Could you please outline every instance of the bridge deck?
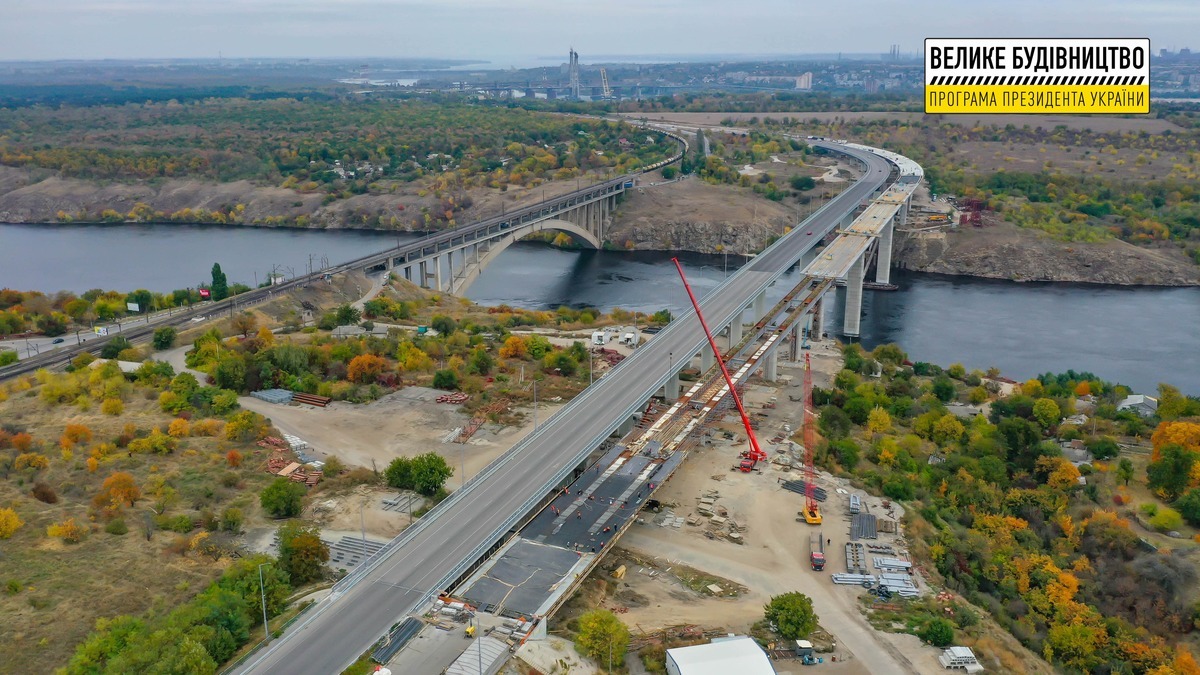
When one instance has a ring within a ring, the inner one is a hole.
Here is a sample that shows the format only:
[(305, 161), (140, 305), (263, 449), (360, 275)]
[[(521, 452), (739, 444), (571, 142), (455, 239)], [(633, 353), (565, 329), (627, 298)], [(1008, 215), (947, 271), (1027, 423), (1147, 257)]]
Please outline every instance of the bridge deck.
[(803, 270), (804, 274), (819, 278), (835, 279), (844, 278), (857, 260), (864, 255), (876, 237), (881, 235), (885, 227), (901, 210), (905, 202), (916, 188), (917, 183), (897, 183), (870, 204), (854, 222), (811, 263)]
[[(245, 665), (241, 672), (302, 674), (339, 672), (349, 665), (397, 620), (425, 604), (460, 577), (559, 484), (630, 415), (671, 378), (669, 354), (695, 354), (705, 342), (695, 312), (688, 312), (674, 321), (656, 337), (557, 412), (554, 416), (382, 550), (374, 559), (356, 570), (281, 638)], [(890, 173), (890, 164), (875, 154), (829, 145), (829, 150), (848, 152), (867, 166), (864, 176), (790, 234), (786, 235), (702, 299), (705, 315), (720, 327), (741, 314), (748, 301), (773, 284), (815, 243), (804, 231), (829, 231), (850, 210), (882, 186)]]

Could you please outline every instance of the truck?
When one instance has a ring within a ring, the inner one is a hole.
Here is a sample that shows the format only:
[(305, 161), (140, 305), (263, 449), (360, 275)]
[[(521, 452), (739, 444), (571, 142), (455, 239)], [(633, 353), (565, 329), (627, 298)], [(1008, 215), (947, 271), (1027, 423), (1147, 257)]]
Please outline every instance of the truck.
[(811, 566), (814, 571), (823, 571), (826, 559), (824, 552), (824, 539), (821, 531), (810, 533), (810, 562)]

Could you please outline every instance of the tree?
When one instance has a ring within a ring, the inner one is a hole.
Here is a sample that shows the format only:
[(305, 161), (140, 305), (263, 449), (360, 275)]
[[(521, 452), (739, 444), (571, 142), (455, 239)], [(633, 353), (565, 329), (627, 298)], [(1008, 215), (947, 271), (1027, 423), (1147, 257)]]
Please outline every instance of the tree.
[(1182, 494), (1189, 484), (1191, 471), (1196, 461), (1197, 454), (1179, 445), (1171, 444), (1163, 447), (1159, 454), (1159, 459), (1150, 463), (1147, 468), (1148, 486), (1165, 499), (1172, 501)]
[(343, 304), (337, 308), (335, 314), (337, 325), (353, 325), (358, 323), (361, 319), (361, 311), (349, 304)]
[(664, 325), (670, 322), (673, 318), (671, 312), (667, 309), (662, 309), (649, 316), (649, 322), (658, 325)]
[(842, 438), (849, 434), (852, 424), (848, 415), (841, 409), (833, 405), (826, 405), (820, 411), (820, 416), (818, 422), (822, 435), (828, 438), (833, 439)]
[(448, 464), (444, 458), (433, 452), (428, 452), (413, 458), (412, 467), (412, 474), (413, 488), (422, 495), (431, 496), (441, 490), (447, 479), (453, 475), (454, 471)]
[(288, 574), (294, 587), (321, 579), (324, 575), (324, 566), (330, 556), (328, 546), (321, 541), (317, 527), (296, 522), (291, 522), (279, 528), (279, 564)]
[(546, 369), (556, 371), (564, 377), (569, 377), (575, 374), (578, 368), (578, 363), (568, 351), (557, 351), (549, 354), (545, 357), (544, 362)]
[(1200, 527), (1200, 488), (1193, 488), (1181, 497), (1175, 502), (1175, 506), (1184, 520), (1194, 527)]
[(382, 357), (372, 354), (362, 354), (355, 357), (350, 361), (347, 372), (347, 379), (362, 384), (371, 384), (375, 382), (388, 364)]
[(1132, 461), (1128, 458), (1121, 458), (1116, 469), (1117, 478), (1122, 481), (1124, 485), (1128, 486), (1129, 482), (1134, 475), (1135, 471)]
[(1061, 412), (1059, 406), (1053, 399), (1047, 398), (1039, 398), (1034, 402), (1033, 409), (1033, 416), (1044, 429), (1048, 429), (1056, 424), (1061, 418)]
[(801, 639), (813, 631), (817, 627), (818, 618), (813, 608), (811, 598), (799, 592), (789, 592), (771, 598), (770, 602), (765, 607), (765, 615), (767, 620), (774, 624), (779, 634), (786, 639), (790, 640)]
[(948, 646), (954, 642), (954, 625), (949, 621), (942, 618), (936, 618), (927, 622), (919, 631), (918, 636), (924, 641), (938, 648), (943, 648)]
[(174, 327), (166, 326), (156, 329), (153, 334), (152, 345), (157, 350), (165, 350), (173, 347), (177, 336), (177, 331)]
[(131, 507), (141, 496), (140, 490), (131, 474), (124, 472), (115, 472), (105, 479), (100, 492), (94, 497), (93, 502), (97, 507), (116, 512), (123, 507)]
[(1160, 449), (1169, 444), (1176, 444), (1193, 451), (1200, 451), (1200, 423), (1183, 421), (1163, 421), (1156, 429), (1151, 437), (1154, 450), (1151, 457), (1152, 461), (1157, 460)]
[(458, 329), (458, 325), (453, 318), (445, 315), (436, 315), (432, 317), (430, 325), (439, 335), (447, 336), (453, 333)]
[(956, 390), (954, 383), (950, 378), (943, 376), (939, 376), (933, 380), (933, 393), (941, 402), (947, 402), (955, 398)]
[(120, 353), (133, 347), (128, 339), (119, 335), (112, 338), (105, 344), (100, 353), (101, 358), (110, 359), (116, 359)]
[(455, 390), (459, 388), (460, 384), (457, 372), (451, 369), (443, 369), (435, 372), (432, 384), (434, 388), (449, 390)]
[(384, 473), (385, 482), (391, 487), (398, 489), (412, 489), (413, 484), (412, 459), (405, 457), (396, 457), (389, 464)]
[(235, 314), (231, 320), (231, 327), (234, 332), (241, 334), (243, 338), (248, 337), (249, 333), (257, 330), (257, 319), (254, 314), (245, 311)]
[(474, 349), (471, 353), (469, 364), (470, 368), (469, 372), (485, 376), (489, 374), (495, 366), (495, 361), (486, 348), (481, 346)]
[(213, 377), (217, 386), (223, 389), (228, 389), (240, 392), (245, 386), (247, 370), (245, 361), (239, 354), (228, 353), (218, 361), (213, 373)]
[(798, 191), (805, 191), (813, 189), (816, 184), (814, 179), (809, 176), (798, 175), (792, 177), (790, 181), (792, 188)]
[(1180, 512), (1168, 507), (1160, 506), (1154, 515), (1150, 520), (1151, 527), (1160, 532), (1166, 532), (1179, 530), (1182, 526), (1183, 522), (1183, 518)]
[(275, 518), (289, 518), (298, 515), (301, 511), (303, 499), (306, 493), (305, 486), (280, 476), (264, 489), (260, 496), (260, 504), (262, 508)]
[(932, 439), (940, 446), (944, 446), (949, 443), (961, 439), (965, 429), (961, 422), (952, 414), (947, 413), (940, 418), (934, 425), (932, 432)]
[(891, 429), (892, 425), (892, 421), (890, 416), (887, 411), (880, 407), (875, 407), (869, 414), (867, 422), (867, 428), (871, 433), (876, 434), (885, 433)]
[(219, 264), (214, 262), (211, 272), (212, 281), (210, 289), (213, 301), (219, 301), (228, 297), (229, 293), (228, 281)]
[(584, 614), (578, 619), (579, 628), (575, 641), (575, 647), (578, 652), (600, 663), (607, 664), (610, 657), (613, 666), (623, 665), (629, 642), (630, 636), (628, 628), (610, 611), (602, 609), (595, 609)]
[(501, 358), (523, 359), (528, 355), (528, 351), (525, 340), (521, 336), (512, 335), (507, 338), (500, 349), (499, 353)]
[(0, 508), (0, 539), (8, 539), (24, 524), (15, 511), (11, 508)]
[(243, 410), (230, 418), (224, 430), (226, 440), (235, 441), (245, 441), (257, 438), (262, 430), (265, 422), (261, 415), (248, 410)]
[(1094, 458), (1098, 460), (1110, 459), (1117, 456), (1120, 451), (1120, 447), (1114, 439), (1106, 436), (1102, 438), (1093, 440), (1086, 443), (1087, 448)]

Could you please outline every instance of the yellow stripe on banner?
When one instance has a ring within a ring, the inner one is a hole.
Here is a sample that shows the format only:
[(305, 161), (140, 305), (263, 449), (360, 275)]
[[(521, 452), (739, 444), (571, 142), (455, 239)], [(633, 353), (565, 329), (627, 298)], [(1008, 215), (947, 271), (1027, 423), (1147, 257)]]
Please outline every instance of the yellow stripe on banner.
[(1147, 114), (1150, 108), (1150, 86), (1142, 85), (1069, 86), (1021, 85), (959, 86), (947, 85), (925, 85), (925, 113), (930, 114), (977, 113), (1009, 113), (1013, 114), (1054, 113)]

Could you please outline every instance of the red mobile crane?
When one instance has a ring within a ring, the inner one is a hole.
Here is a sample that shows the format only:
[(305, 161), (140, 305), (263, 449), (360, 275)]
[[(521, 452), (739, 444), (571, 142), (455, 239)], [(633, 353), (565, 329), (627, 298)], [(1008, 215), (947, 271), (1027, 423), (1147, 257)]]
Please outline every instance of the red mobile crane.
[(803, 434), (805, 449), (804, 467), (806, 504), (803, 513), (805, 520), (808, 524), (822, 524), (822, 518), (815, 494), (815, 470), (813, 456), (813, 450), (815, 443), (815, 422), (813, 413), (812, 388), (812, 376), (810, 354), (806, 353), (803, 383)]
[(741, 454), (742, 460), (736, 468), (743, 472), (749, 472), (753, 470), (758, 462), (767, 460), (768, 456), (760, 447), (748, 416), (744, 408), (734, 382), (727, 369), (719, 349), (712, 334), (707, 325), (697, 301), (687, 280), (683, 270), (677, 258), (671, 258), (676, 266), (689, 296), (716, 360), (720, 367), (742, 420), (750, 442), (750, 450)]

